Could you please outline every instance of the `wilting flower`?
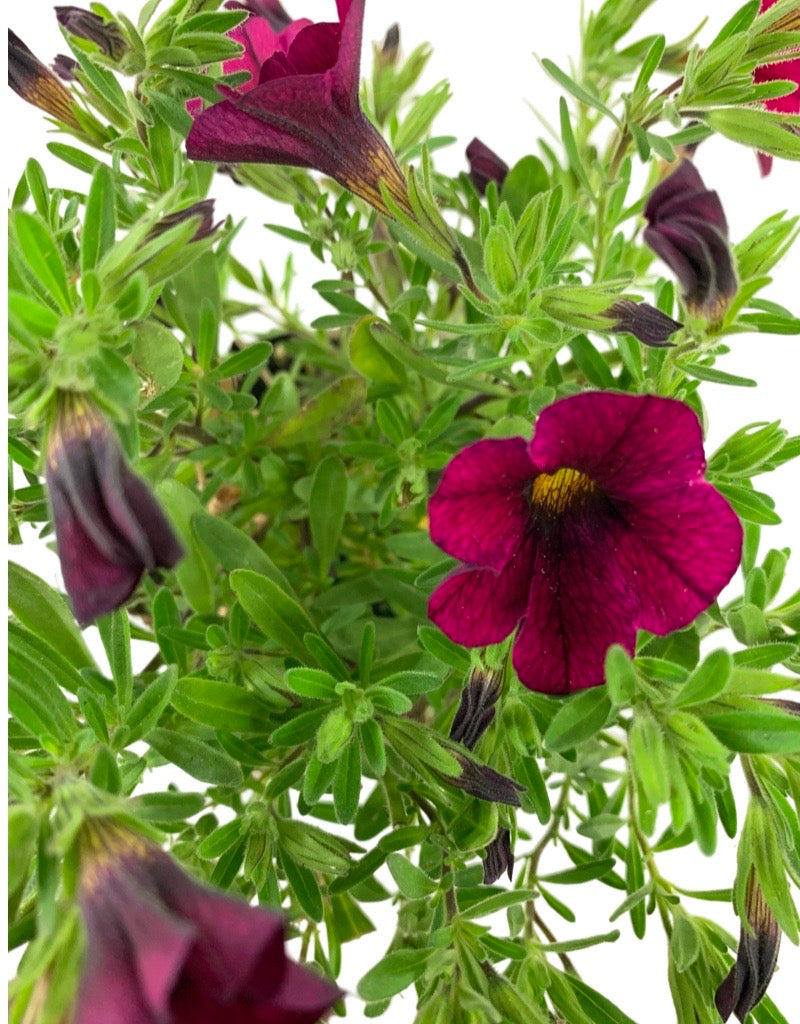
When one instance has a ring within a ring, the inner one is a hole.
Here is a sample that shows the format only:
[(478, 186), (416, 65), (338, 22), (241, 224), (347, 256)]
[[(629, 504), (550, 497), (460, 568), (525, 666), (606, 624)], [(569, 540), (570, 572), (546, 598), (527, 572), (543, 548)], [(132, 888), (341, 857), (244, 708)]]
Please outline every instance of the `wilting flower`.
[(95, 43), (103, 54), (118, 62), (128, 49), (128, 45), (120, 29), (114, 22), (108, 21), (89, 11), (73, 6), (55, 7), (56, 16), (59, 23), (69, 34)]
[(510, 881), (513, 875), (514, 857), (510, 839), (510, 831), (504, 827), (500, 827), (491, 843), (487, 847), (483, 866), (484, 876), (484, 884), (494, 884), (505, 871)]
[(781, 932), (775, 917), (765, 900), (754, 871), (751, 869), (747, 883), (745, 902), (746, 921), (742, 925), (736, 963), (715, 993), (715, 1004), (723, 1021), (727, 1021), (733, 1012), (742, 1023), (749, 1013), (764, 997), (776, 966), (780, 944)]
[(187, 207), (162, 217), (151, 230), (150, 235), (155, 236), (163, 233), (176, 225), (194, 217), (198, 219), (198, 227), (190, 242), (199, 241), (212, 235), (219, 225), (214, 223), (214, 200), (210, 199), (197, 202)]
[(86, 959), (76, 1003), (75, 1024), (190, 1024), (227, 1020), (234, 1024), (315, 1024), (342, 995), (335, 985), (286, 957), (284, 920), (279, 914), (249, 905), (196, 883), (162, 850), (119, 826), (92, 824), (82, 845), (80, 903), (87, 934)]
[(463, 690), (458, 708), (450, 729), (450, 738), (472, 750), (495, 717), (495, 706), (502, 689), (502, 672), (473, 669), (467, 684)]
[(77, 395), (62, 395), (47, 443), (46, 478), (63, 578), (78, 622), (84, 624), (121, 606), (132, 594), (145, 570), (157, 567), (173, 568), (184, 553), (162, 510), (144, 481), (129, 469), (113, 428), (88, 401)]
[(619, 299), (603, 314), (612, 320), (611, 332), (616, 333), (630, 333), (644, 344), (654, 347), (670, 347), (669, 337), (682, 327), (682, 324), (648, 303), (637, 303), (631, 300)]
[(485, 194), (489, 182), (493, 180), (499, 189), (502, 185), (509, 170), (508, 165), (492, 150), (476, 137), (469, 144), (466, 149), (466, 156), (469, 163), (469, 175), (476, 189), (481, 195)]
[(387, 144), (362, 113), (358, 98), (360, 53), (365, 0), (337, 0), (340, 23), (307, 24), (294, 38), (286, 52), (276, 51), (261, 66), (257, 85), (242, 93), (230, 92), (227, 98), (197, 115), (187, 138), (187, 153), (190, 158), (228, 163), (241, 161), (292, 165), (320, 170), (384, 213), (389, 213), (381, 192), (381, 185), (403, 209), (410, 210), (405, 180)]
[[(795, 90), (787, 95), (766, 100), (765, 105), (768, 110), (788, 114), (800, 115), (800, 56), (796, 53), (777, 57), (770, 63), (756, 67), (753, 80), (758, 84), (773, 81), (790, 81), (796, 84)], [(787, 30), (800, 28), (800, 13), (794, 11), (786, 15), (786, 26), (782, 25), (780, 21), (772, 27), (772, 31)], [(757, 153), (762, 175), (768, 175), (772, 166), (772, 156), (764, 153)], [(761, 0), (760, 12), (764, 12), (773, 6), (778, 0)]]
[(645, 214), (648, 224), (644, 231), (644, 240), (671, 269), (679, 279), (683, 290), (683, 299), (691, 313), (716, 321), (724, 312), (736, 292), (736, 276), (729, 244), (726, 218), (717, 192), (706, 189), (697, 169), (690, 161), (684, 160), (678, 169), (664, 179), (652, 192), (645, 207)]
[(429, 617), (454, 641), (471, 647), (499, 643), (519, 626), (512, 660), (521, 681), (531, 689), (559, 694), (603, 683), (605, 651), (617, 642), (633, 653), (637, 627), (662, 635), (685, 626), (714, 601), (739, 564), (743, 529), (726, 500), (703, 477), (705, 465), (700, 424), (693, 410), (679, 401), (653, 396), (587, 392), (557, 401), (539, 414), (533, 438), (487, 439), (472, 444), (451, 459), (429, 504), (430, 535), (436, 544), (465, 563), (438, 586), (430, 598)]
[(8, 31), (8, 82), (10, 87), (22, 98), (71, 128), (78, 129), (79, 125), (75, 113), (71, 95), (59, 79), (46, 66), (41, 63), (15, 33)]

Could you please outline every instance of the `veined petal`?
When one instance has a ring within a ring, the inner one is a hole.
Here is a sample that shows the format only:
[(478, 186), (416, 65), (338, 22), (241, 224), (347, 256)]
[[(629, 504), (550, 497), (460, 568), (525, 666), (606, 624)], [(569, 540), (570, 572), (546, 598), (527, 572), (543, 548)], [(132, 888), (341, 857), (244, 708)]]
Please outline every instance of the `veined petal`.
[(502, 571), (470, 568), (452, 573), (432, 593), (429, 604), (429, 617), (449, 637), (456, 642), (470, 646), (478, 646), (500, 642), (512, 632), (524, 614), (531, 582), (531, 569), (533, 562), (533, 537), (528, 537), (517, 555), (512, 557)]
[(530, 484), (535, 473), (522, 438), (490, 439), (477, 442), (460, 451), (446, 467), (439, 484), (429, 503), (430, 534), (433, 541), (447, 553), (474, 565), (502, 569), (513, 551), (518, 549), (530, 520)]
[(621, 528), (610, 513), (565, 519), (547, 545), (541, 546), (536, 560), (525, 619), (514, 645), (512, 661), (521, 681), (531, 689), (554, 694), (564, 694), (604, 682), (605, 651), (614, 643), (620, 643), (633, 654), (636, 630), (634, 622), (637, 604), (629, 573), (624, 571), (615, 557), (614, 535)]
[(633, 501), (643, 498), (656, 498), (660, 493), (683, 487), (688, 481), (701, 478), (705, 468), (701, 428), (697, 416), (689, 406), (674, 399), (609, 392), (585, 392), (558, 401), (543, 410), (537, 421), (529, 450), (530, 460), (538, 471), (550, 473), (563, 466), (576, 468), (591, 478), (612, 501), (620, 499)]
[(362, 45), (363, 24), (365, 0), (337, 0), (337, 10), (341, 25), (341, 35), (338, 60), (332, 70), (332, 91), (338, 103), (352, 110), (358, 109), (358, 95), (360, 76), (360, 57)]

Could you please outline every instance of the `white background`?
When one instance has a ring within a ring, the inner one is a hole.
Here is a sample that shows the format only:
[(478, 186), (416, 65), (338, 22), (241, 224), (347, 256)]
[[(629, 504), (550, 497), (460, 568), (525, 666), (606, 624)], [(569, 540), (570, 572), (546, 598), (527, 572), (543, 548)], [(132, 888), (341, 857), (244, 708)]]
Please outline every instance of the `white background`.
[[(369, 68), (371, 40), (381, 40), (392, 21), (400, 22), (403, 51), (408, 54), (419, 42), (430, 41), (435, 50), (422, 84), (426, 88), (447, 77), (454, 96), (433, 127), (436, 134), (456, 135), (459, 143), (435, 155), (437, 166), (452, 174), (464, 168), (463, 146), (476, 134), (511, 164), (534, 148), (542, 128), (530, 109), (533, 105), (551, 125), (557, 123), (558, 91), (538, 65), (535, 57), (549, 57), (565, 68), (577, 57), (580, 4), (575, 0), (558, 4), (512, 0), (445, 2), (410, 0), (400, 3), (372, 0), (367, 4), (363, 67)], [(704, 384), (702, 390), (709, 413), (708, 453), (744, 423), (780, 419), (792, 434), (800, 432), (797, 337), (737, 336), (731, 340), (732, 352), (718, 363), (720, 369), (757, 379), (759, 388), (744, 390)], [(622, 920), (622, 940), (572, 956), (585, 979), (611, 997), (640, 1024), (672, 1024), (675, 1018), (666, 982), (665, 951), (656, 919), (651, 919), (646, 940), (638, 943)], [(783, 209), (798, 213), (798, 165), (776, 160), (771, 177), (761, 180), (754, 154), (716, 138), (702, 145), (695, 161), (707, 185), (719, 191), (736, 242), (768, 216)], [(217, 176), (213, 186), (219, 216), (249, 217), (247, 228), (237, 239), (237, 257), (245, 263), (263, 260), (274, 277), (279, 278), (287, 243), (259, 226), (266, 221), (291, 223), (292, 213)], [(48, 128), (38, 111), (7, 93), (3, 144), (8, 190), (12, 191), (29, 155), (42, 161), (51, 185), (86, 189), (84, 175), (58, 162), (47, 152)], [(720, 0), (656, 0), (631, 39), (663, 30), (669, 43), (685, 37), (707, 13), (709, 21), (699, 38), (708, 41), (740, 3)], [(731, 884), (735, 871), (735, 844), (723, 842), (712, 860), (695, 851), (680, 851), (660, 857), (661, 871), (669, 878), (689, 888), (718, 888)], [(11, 6), (10, 26), (45, 63), (66, 50), (49, 3), (30, 0)], [(549, 914), (550, 925), (562, 939), (609, 931), (608, 916), (620, 900), (618, 892), (597, 886), (561, 892), (579, 911), (578, 924), (571, 927)], [(784, 524), (764, 530), (763, 548), (798, 545), (797, 469), (790, 465), (763, 479), (761, 486), (776, 499)], [(391, 937), (393, 922), (384, 905), (366, 907), (380, 931), (344, 949), (344, 968), (340, 983), (351, 991), (364, 970), (377, 960)], [(797, 978), (800, 962), (797, 949), (785, 942), (771, 993), (792, 1024), (800, 1020)], [(774, 273), (774, 282), (764, 296), (798, 310), (798, 249)], [(57, 561), (38, 543), (10, 554), (58, 586)], [(316, 298), (308, 286), (326, 272), (314, 261), (298, 262), (304, 275), (295, 287), (295, 301), (308, 310)], [(319, 20), (333, 19), (334, 0), (286, 1), (291, 14)], [(739, 933), (732, 910), (724, 904), (694, 904), (689, 909), (718, 920), (730, 931)], [(389, 1024), (410, 1024), (415, 1014), (411, 993), (396, 999), (384, 1019)], [(785, 594), (800, 583), (800, 566), (790, 563)], [(113, 4), (111, 10), (121, 9), (135, 22), (140, 3)], [(363, 1022), (356, 996), (349, 1001), (348, 1021)], [(561, 865), (555, 860), (543, 864), (544, 871)], [(535, 838), (541, 827), (534, 821), (529, 826)]]

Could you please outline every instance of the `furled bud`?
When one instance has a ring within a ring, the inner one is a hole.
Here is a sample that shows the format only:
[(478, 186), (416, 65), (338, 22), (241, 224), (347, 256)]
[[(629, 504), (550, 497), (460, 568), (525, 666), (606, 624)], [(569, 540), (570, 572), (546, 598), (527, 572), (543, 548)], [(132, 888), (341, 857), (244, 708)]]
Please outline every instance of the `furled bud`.
[(764, 996), (777, 963), (781, 934), (777, 921), (765, 899), (754, 870), (750, 870), (747, 883), (745, 899), (746, 920), (742, 924), (736, 963), (715, 993), (715, 1004), (723, 1021), (727, 1021), (732, 1012), (742, 1023)]
[(21, 98), (42, 110), (64, 124), (74, 129), (79, 128), (71, 95), (62, 83), (46, 66), (41, 63), (15, 33), (8, 31), (8, 84)]
[(679, 167), (659, 184), (650, 195), (644, 212), (649, 225), (644, 229), (644, 240), (673, 271), (682, 285), (684, 300), (689, 311), (710, 321), (718, 321), (723, 315), (737, 290), (733, 260), (728, 240), (727, 222), (718, 194), (706, 188), (697, 170), (690, 161), (684, 160)]
[(123, 605), (133, 593), (144, 571), (158, 567), (172, 568), (184, 553), (161, 508), (144, 481), (129, 469), (113, 428), (86, 398), (64, 392), (60, 397), (48, 440), (46, 478), (64, 584), (79, 622), (84, 624)]
[(511, 846), (510, 831), (504, 827), (499, 827), (495, 837), (487, 848), (483, 866), (484, 874), (484, 884), (494, 884), (505, 871), (510, 881), (512, 877), (514, 864), (514, 854)]
[(151, 230), (151, 236), (155, 236), (163, 233), (169, 229), (192, 218), (197, 218), (197, 230), (190, 240), (192, 243), (209, 237), (217, 230), (220, 222), (214, 224), (214, 199), (209, 199), (198, 202), (161, 218)]
[(508, 165), (492, 150), (476, 137), (469, 144), (466, 149), (466, 156), (469, 163), (469, 175), (477, 191), (483, 196), (490, 181), (494, 181), (498, 188), (502, 186), (509, 169)]
[(82, 8), (70, 6), (55, 7), (56, 16), (59, 23), (69, 34), (95, 43), (101, 52), (115, 61), (120, 60), (128, 50), (128, 45), (122, 33), (116, 24)]
[(450, 738), (472, 750), (495, 717), (495, 706), (502, 690), (502, 673), (490, 670), (486, 671), (475, 668), (471, 673), (468, 681), (462, 692), (460, 703), (450, 729)]
[(619, 299), (603, 314), (612, 320), (611, 332), (631, 334), (644, 344), (653, 347), (671, 347), (669, 339), (677, 330), (681, 329), (683, 325), (648, 303), (637, 303), (631, 300)]
[(519, 793), (524, 791), (525, 787), (493, 769), (457, 752), (452, 752), (459, 764), (462, 772), (457, 776), (447, 776), (447, 781), (452, 785), (480, 799), (520, 807)]
[(76, 81), (75, 71), (79, 68), (78, 62), (69, 56), (62, 54), (58, 54), (54, 59), (51, 65), (52, 69), (62, 81), (69, 82)]

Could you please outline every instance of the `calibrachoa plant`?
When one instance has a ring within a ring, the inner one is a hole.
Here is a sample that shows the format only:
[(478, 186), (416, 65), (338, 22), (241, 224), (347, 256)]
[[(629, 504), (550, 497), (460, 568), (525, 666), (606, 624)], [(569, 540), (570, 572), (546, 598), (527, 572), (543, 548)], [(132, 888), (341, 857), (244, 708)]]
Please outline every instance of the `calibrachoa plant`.
[[(636, 21), (656, 0), (588, 3), (574, 73), (541, 60), (560, 91), (560, 142), (533, 139), (516, 164), (475, 137), (455, 178), (437, 167), (447, 84), (418, 93), (430, 47), (402, 56), (402, 4), (368, 60), (363, 51), (364, 0), (330, 0), (330, 21), (271, 0), (146, 3), (136, 23), (101, 6), (55, 8), (66, 52), (43, 55), (9, 32), (9, 85), (55, 126), (51, 154), (86, 176), (77, 192), (31, 159), (13, 194), (9, 234), (11, 544), (44, 538), (59, 556), (64, 594), (12, 560), (9, 576), (10, 942), (23, 951), (10, 996), (14, 1024), (310, 1024), (335, 1017), (379, 1017), (402, 992), (408, 1024), (631, 1024), (624, 991), (598, 991), (581, 976), (596, 944), (668, 936), (664, 964), (678, 1024), (788, 1023), (767, 992), (782, 942), (800, 939), (800, 713), (800, 595), (781, 592), (788, 555), (760, 538), (779, 517), (757, 478), (800, 454), (780, 423), (746, 423), (715, 451), (706, 450), (702, 383), (753, 386), (724, 368), (730, 338), (744, 332), (800, 334), (800, 320), (770, 297), (770, 272), (797, 239), (798, 216), (777, 213), (737, 240), (704, 162), (704, 140), (716, 133), (761, 160), (800, 160), (798, 0), (753, 0), (688, 41), (639, 33)], [(713, 858), (720, 829), (738, 843), (737, 873), (709, 891), (665, 876), (661, 853), (684, 846)], [(264, 224), (265, 196), (290, 208), (294, 227), (264, 226), (263, 263), (248, 263), (223, 198), (231, 180), (247, 191), (255, 225)], [(316, 256), (327, 313), (311, 322), (292, 296), (293, 267), (270, 264), (269, 231)], [(582, 927), (582, 889), (608, 887), (617, 903), (606, 933), (563, 937), (561, 918)], [(340, 981), (353, 941), (375, 932), (355, 992)], [(727, 929), (703, 915), (707, 900), (728, 904)], [(730, 782), (739, 765), (748, 784), (743, 807)]]

